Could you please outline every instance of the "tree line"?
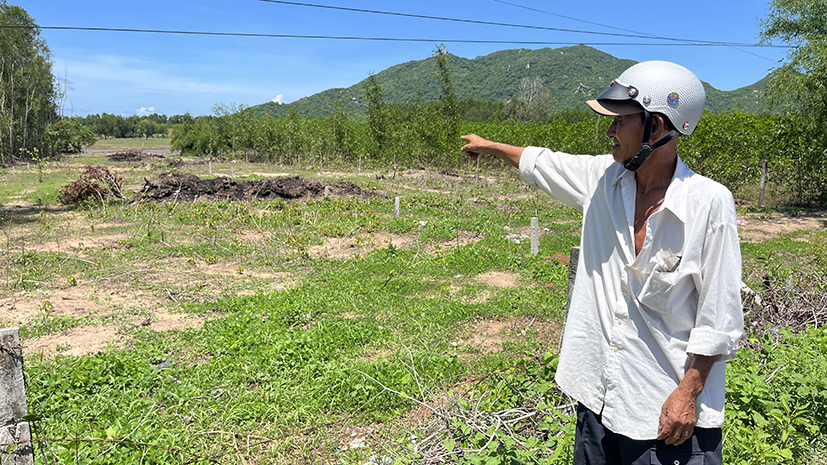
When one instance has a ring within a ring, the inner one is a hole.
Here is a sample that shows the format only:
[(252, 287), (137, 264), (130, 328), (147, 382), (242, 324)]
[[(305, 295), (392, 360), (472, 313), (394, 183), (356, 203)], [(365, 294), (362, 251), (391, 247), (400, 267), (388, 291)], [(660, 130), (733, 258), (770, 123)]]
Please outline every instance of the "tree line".
[(0, 73), (0, 165), (11, 165), (17, 160), (45, 159), (65, 152), (79, 152), (82, 145), (94, 143), (95, 135), (76, 120), (62, 117), (66, 94), (64, 89), (52, 73), (51, 53), (35, 22), (23, 8), (7, 4), (6, 0), (0, 0)]

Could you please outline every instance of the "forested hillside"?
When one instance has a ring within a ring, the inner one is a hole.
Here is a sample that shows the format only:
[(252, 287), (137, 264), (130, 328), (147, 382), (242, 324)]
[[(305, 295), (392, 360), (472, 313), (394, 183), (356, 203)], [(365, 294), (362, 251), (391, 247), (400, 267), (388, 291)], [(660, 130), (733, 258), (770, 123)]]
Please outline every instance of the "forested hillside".
[[(540, 77), (557, 103), (556, 109), (583, 108), (585, 101), (598, 95), (624, 70), (636, 62), (632, 60), (620, 59), (588, 46), (579, 45), (554, 49), (546, 48), (536, 50), (524, 49), (504, 50), (471, 59), (450, 55), (450, 59), (457, 97), (461, 100), (471, 99), (504, 102), (516, 96), (521, 79)], [(438, 82), (433, 77), (433, 57), (396, 65), (375, 75), (384, 92), (387, 103), (405, 103), (417, 100), (428, 101), (437, 100), (440, 90)], [(292, 105), (300, 115), (324, 116), (331, 113), (336, 105), (347, 105), (361, 114), (365, 80), (346, 88), (330, 89), (286, 105), (269, 102), (252, 108), (256, 115), (270, 114), (275, 117), (285, 116)], [(707, 106), (712, 112), (724, 112), (732, 110), (754, 113), (759, 111), (758, 94), (766, 87), (766, 78), (754, 84), (734, 91), (721, 91), (705, 83), (708, 97)]]

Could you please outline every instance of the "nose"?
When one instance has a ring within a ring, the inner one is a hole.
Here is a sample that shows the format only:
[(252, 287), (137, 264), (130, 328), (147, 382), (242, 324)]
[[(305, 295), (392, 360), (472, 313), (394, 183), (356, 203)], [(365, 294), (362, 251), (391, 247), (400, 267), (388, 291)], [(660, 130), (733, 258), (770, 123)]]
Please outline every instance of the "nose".
[(609, 127), (606, 132), (606, 136), (609, 138), (613, 138), (616, 133), (617, 127), (617, 123), (614, 119), (612, 123)]

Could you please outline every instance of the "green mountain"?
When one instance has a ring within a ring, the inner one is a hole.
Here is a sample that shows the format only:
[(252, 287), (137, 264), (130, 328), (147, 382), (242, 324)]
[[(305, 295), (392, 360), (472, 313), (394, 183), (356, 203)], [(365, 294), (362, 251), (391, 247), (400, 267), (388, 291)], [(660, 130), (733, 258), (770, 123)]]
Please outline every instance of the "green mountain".
[[(557, 109), (585, 108), (585, 101), (602, 93), (619, 74), (636, 61), (620, 59), (586, 45), (578, 45), (573, 47), (505, 50), (470, 59), (449, 55), (458, 100), (471, 99), (504, 102), (515, 97), (521, 80), (526, 77), (542, 77), (546, 86), (558, 103)], [(430, 101), (439, 99), (440, 88), (434, 76), (434, 58), (430, 58), (399, 64), (378, 73), (375, 78), (384, 89), (386, 103), (404, 103), (416, 100)], [(254, 113), (260, 115), (269, 113), (275, 117), (285, 116), (292, 105), (300, 115), (322, 116), (331, 113), (336, 105), (345, 105), (359, 113), (366, 79), (350, 87), (330, 89), (285, 105), (268, 102), (251, 108)], [(707, 93), (707, 108), (715, 113), (736, 110), (754, 113), (760, 111), (756, 96), (766, 88), (767, 77), (752, 85), (732, 91), (721, 91), (704, 82)]]

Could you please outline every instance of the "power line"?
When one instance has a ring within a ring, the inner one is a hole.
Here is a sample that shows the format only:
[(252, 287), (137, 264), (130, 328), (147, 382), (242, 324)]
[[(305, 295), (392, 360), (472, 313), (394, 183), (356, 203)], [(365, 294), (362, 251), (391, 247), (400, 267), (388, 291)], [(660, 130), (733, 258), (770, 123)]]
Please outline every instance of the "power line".
[[(258, 0), (262, 2), (325, 9), (394, 16), (445, 21), (471, 24), (488, 25), (551, 31), (632, 38), (654, 39), (681, 42), (686, 42), (696, 44), (725, 45), (721, 42), (653, 36), (636, 33), (630, 34), (592, 31), (529, 25), (454, 18), (404, 13), (336, 6), (281, 0)], [(726, 43), (727, 46), (750, 47), (754, 44), (736, 43)]]
[[(456, 43), (489, 44), (526, 45), (577, 45), (602, 46), (732, 46), (734, 44), (708, 42), (668, 43), (578, 42), (552, 41), (479, 40), (471, 39), (404, 38), (398, 37), (335, 36), (327, 35), (309, 35), (227, 32), (149, 29), (129, 28), (95, 27), (61, 26), (14, 26), (0, 25), (0, 29), (32, 29), (78, 31), (143, 33), (187, 35), (216, 36), (263, 38), (307, 39), (336, 40), (370, 41), (403, 42)], [(741, 47), (789, 48), (789, 46), (750, 44), (737, 44)]]
[(618, 27), (595, 22), (551, 12), (530, 7), (523, 5), (502, 0), (493, 0), (493, 1), (511, 6), (545, 14), (579, 22), (622, 31), (634, 34), (644, 35), (649, 37), (653, 37), (652, 35)]
[[(638, 34), (653, 38), (659, 38), (659, 37), (649, 34), (604, 24), (563, 15), (523, 5), (502, 0), (493, 0), (493, 1), (515, 7), (562, 18), (594, 25), (607, 28), (619, 30), (635, 34)], [(743, 50), (734, 45), (728, 45), (732, 48), (740, 52), (752, 55), (759, 58), (772, 62), (775, 62), (775, 60), (763, 56), (749, 51)]]

